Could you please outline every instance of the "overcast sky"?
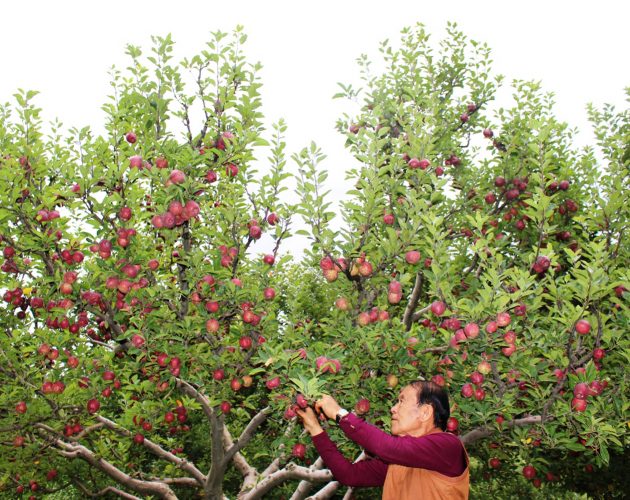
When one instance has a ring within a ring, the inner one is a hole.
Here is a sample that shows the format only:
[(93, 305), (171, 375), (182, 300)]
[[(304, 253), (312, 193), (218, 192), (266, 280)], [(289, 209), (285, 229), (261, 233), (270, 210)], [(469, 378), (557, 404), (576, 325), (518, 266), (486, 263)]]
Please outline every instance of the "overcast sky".
[(172, 34), (178, 55), (191, 55), (200, 51), (212, 30), (228, 31), (241, 23), (249, 37), (246, 49), (249, 59), (262, 61), (264, 112), (270, 124), (283, 116), (288, 124), (288, 149), (295, 152), (314, 139), (329, 157), (325, 166), (333, 172), (342, 172), (350, 159), (343, 150), (343, 139), (333, 130), (340, 103), (331, 99), (339, 82), (357, 81), (358, 73), (355, 60), (362, 52), (377, 58), (378, 43), (387, 38), (394, 41), (402, 28), (422, 21), (435, 38), (443, 37), (447, 21), (454, 21), (472, 38), (487, 42), (493, 50), (495, 72), (505, 75), (509, 81), (515, 78), (541, 80), (544, 88), (556, 94), (557, 116), (585, 131), (580, 140), (586, 142), (590, 139), (585, 110), (587, 102), (625, 104), (623, 88), (630, 85), (628, 26), (630, 1), (565, 1), (557, 0), (501, 1), (489, 0), (395, 1), (272, 1), (165, 1), (161, 0), (53, 1), (18, 0), (0, 3), (0, 101), (7, 102), (18, 87), (42, 91), (36, 103), (44, 109), (45, 119), (59, 118), (67, 126), (91, 125), (99, 131), (103, 120), (100, 107), (109, 91), (108, 67), (125, 65), (124, 49), (127, 42), (149, 48), (151, 35)]

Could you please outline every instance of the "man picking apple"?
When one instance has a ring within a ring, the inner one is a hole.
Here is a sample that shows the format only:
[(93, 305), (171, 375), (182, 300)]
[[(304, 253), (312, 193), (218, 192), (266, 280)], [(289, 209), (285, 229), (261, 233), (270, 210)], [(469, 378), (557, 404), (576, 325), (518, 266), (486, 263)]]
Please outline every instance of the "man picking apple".
[(391, 435), (371, 425), (343, 408), (329, 395), (325, 395), (315, 403), (315, 410), (324, 413), (329, 419), (335, 419), (346, 436), (365, 449), (374, 458), (352, 463), (343, 456), (320, 425), (315, 412), (310, 408), (297, 411), (317, 450), (336, 480), (347, 486), (362, 487), (383, 486), (383, 500), (441, 499), (467, 499), (469, 492), (469, 471), (467, 454), (460, 440), (454, 435), (445, 431), (450, 412), (447, 391), (432, 382), (416, 381), (404, 387), (399, 394), (397, 403), (391, 409), (392, 418)]

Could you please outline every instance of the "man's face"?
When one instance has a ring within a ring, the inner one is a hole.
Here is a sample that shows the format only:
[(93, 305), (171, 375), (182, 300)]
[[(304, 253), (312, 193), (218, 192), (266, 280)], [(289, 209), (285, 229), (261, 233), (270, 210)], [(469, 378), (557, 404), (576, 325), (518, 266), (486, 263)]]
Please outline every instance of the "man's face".
[(392, 418), (391, 427), (391, 431), (393, 435), (402, 436), (408, 436), (406, 435), (417, 436), (422, 435), (423, 431), (423, 420), (421, 417), (421, 410), (422, 406), (418, 404), (418, 395), (416, 389), (409, 385), (403, 388), (399, 394), (398, 401), (391, 409)]

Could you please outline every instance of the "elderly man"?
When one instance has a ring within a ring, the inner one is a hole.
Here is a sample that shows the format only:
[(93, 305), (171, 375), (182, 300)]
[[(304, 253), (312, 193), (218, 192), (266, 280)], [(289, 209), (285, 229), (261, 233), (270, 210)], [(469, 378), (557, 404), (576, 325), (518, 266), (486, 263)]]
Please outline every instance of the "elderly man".
[(397, 403), (391, 409), (392, 417), (391, 436), (345, 410), (331, 396), (325, 395), (315, 403), (315, 410), (323, 412), (329, 419), (335, 419), (346, 436), (365, 449), (373, 458), (352, 464), (343, 456), (322, 428), (314, 411), (310, 408), (297, 412), (320, 455), (337, 480), (346, 486), (365, 487), (383, 486), (383, 500), (439, 499), (468, 499), (469, 479), (468, 457), (462, 444), (456, 436), (445, 431), (450, 412), (448, 395), (444, 389), (432, 382), (416, 381), (404, 387), (399, 394)]

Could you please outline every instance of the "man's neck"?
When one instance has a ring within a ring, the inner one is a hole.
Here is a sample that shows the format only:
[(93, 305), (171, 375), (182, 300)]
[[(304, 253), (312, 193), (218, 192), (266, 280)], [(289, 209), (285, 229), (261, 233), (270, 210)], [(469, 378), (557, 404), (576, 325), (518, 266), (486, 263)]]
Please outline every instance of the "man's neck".
[(434, 425), (428, 425), (425, 427), (420, 428), (416, 431), (409, 434), (410, 435), (414, 437), (419, 437), (430, 434), (443, 431)]

